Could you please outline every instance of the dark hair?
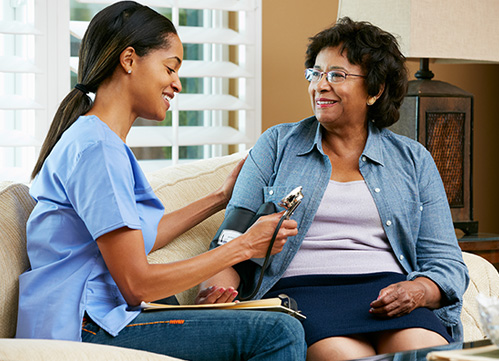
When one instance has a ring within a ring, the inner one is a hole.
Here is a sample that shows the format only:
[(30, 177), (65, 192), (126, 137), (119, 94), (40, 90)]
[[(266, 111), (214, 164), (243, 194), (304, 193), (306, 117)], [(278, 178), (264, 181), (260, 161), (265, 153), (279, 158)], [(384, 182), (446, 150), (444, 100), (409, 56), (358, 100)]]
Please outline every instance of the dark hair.
[(94, 16), (82, 40), (79, 52), (78, 82), (80, 86), (71, 90), (61, 103), (54, 117), (47, 135), (41, 149), (39, 157), (32, 173), (33, 179), (41, 169), (44, 162), (64, 132), (82, 115), (86, 113), (91, 109), (93, 102), (83, 89), (95, 93), (102, 82), (112, 75), (120, 61), (120, 54), (128, 47), (133, 47), (138, 56), (144, 56), (154, 49), (169, 48), (169, 36), (178, 33), (170, 20), (148, 7), (133, 1), (122, 1), (108, 6)]
[(407, 92), (408, 79), (405, 64), (405, 58), (400, 52), (397, 41), (394, 36), (367, 22), (356, 22), (347, 17), (343, 17), (338, 20), (335, 25), (322, 31), (310, 39), (306, 54), (305, 68), (311, 68), (315, 65), (316, 57), (323, 48), (341, 46), (340, 53), (346, 52), (346, 57), (351, 64), (360, 65), (366, 73), (367, 92), (371, 96), (376, 96), (384, 85), (384, 91), (380, 98), (368, 109), (368, 118), (373, 120), (376, 126), (380, 128), (387, 127), (395, 123), (399, 118), (399, 108)]

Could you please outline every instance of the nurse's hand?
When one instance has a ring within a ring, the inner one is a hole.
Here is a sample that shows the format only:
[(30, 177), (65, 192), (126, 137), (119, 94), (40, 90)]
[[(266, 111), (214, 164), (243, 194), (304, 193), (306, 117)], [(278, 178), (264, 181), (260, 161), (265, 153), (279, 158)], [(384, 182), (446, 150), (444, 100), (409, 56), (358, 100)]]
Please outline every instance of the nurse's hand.
[[(271, 240), (278, 224), (285, 211), (260, 217), (244, 234), (236, 238), (230, 242), (242, 243), (243, 248), (247, 249), (250, 253), (250, 258), (261, 258), (265, 257)], [(286, 242), (288, 237), (296, 236), (298, 232), (297, 226), (297, 222), (293, 220), (284, 220), (276, 235), (274, 243), (271, 252), (272, 255), (281, 252)]]

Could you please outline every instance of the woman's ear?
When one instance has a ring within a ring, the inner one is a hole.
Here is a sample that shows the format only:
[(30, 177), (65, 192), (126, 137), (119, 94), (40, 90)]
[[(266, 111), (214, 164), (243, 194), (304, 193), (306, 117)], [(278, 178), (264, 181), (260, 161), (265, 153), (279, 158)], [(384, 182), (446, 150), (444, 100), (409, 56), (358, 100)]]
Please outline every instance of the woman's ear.
[(372, 106), (381, 96), (383, 93), (385, 88), (385, 84), (382, 84), (378, 93), (376, 96), (368, 96), (366, 103), (368, 106)]
[(120, 55), (120, 64), (124, 71), (129, 74), (131, 73), (135, 62), (136, 53), (133, 47), (127, 47)]
[(383, 83), (380, 87), (380, 89), (378, 93), (375, 97), (377, 98), (375, 99), (379, 99), (383, 93), (385, 88), (385, 84)]

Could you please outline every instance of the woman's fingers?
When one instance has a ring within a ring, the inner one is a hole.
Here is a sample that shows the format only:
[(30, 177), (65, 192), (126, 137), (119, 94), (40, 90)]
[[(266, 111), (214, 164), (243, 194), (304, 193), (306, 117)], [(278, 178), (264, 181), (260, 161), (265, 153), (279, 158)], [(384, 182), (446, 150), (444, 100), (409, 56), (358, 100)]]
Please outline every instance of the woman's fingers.
[(403, 281), (389, 286), (381, 290), (378, 298), (370, 304), (371, 307), (369, 311), (370, 312), (377, 315), (387, 317), (398, 317), (409, 313), (421, 305), (421, 301), (424, 296), (424, 290), (417, 282), (409, 281)]
[(212, 286), (205, 289), (199, 292), (199, 293), (195, 300), (195, 304), (205, 304), (224, 303), (233, 302), (238, 293), (234, 288), (230, 287), (226, 289), (223, 287)]

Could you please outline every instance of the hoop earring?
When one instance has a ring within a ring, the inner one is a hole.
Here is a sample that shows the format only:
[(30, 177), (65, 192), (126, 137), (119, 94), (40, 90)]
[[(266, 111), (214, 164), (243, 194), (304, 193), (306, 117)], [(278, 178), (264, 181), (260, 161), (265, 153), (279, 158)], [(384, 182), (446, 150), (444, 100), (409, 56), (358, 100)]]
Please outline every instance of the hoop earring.
[(372, 97), (368, 98), (367, 102), (366, 102), (368, 106), (371, 106), (376, 102), (377, 98), (378, 97), (373, 96), (375, 97)]

